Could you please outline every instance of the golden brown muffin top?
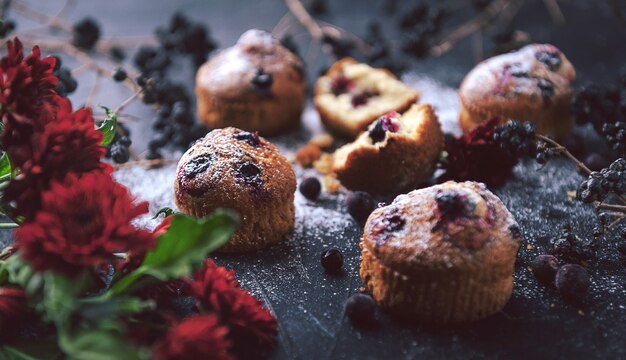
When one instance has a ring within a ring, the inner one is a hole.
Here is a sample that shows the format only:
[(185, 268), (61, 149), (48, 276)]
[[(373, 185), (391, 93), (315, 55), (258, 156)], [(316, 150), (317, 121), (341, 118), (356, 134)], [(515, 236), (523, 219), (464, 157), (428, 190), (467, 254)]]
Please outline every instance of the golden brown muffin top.
[(496, 56), (483, 61), (467, 74), (460, 87), (459, 92), (463, 105), (474, 111), (495, 113), (514, 118), (521, 109), (540, 109), (551, 106), (553, 99), (572, 95), (572, 84), (575, 79), (575, 71), (572, 65), (559, 49), (549, 44), (530, 44), (516, 51)]
[(283, 92), (295, 91), (289, 87), (289, 83), (303, 91), (305, 86), (304, 69), (304, 64), (300, 58), (281, 45), (279, 41), (266, 32), (261, 30), (252, 29), (247, 31), (242, 35), (234, 46), (222, 50), (200, 67), (196, 76), (196, 86), (204, 89), (214, 96), (224, 99), (241, 100), (247, 97), (270, 98)]
[(459, 183), (451, 181), (398, 196), (391, 204), (377, 209), (369, 216), (364, 229), (363, 245), (385, 265), (404, 274), (444, 271), (464, 271), (493, 266), (496, 272), (502, 268), (502, 262), (514, 258), (521, 240), (521, 232), (513, 217), (500, 200), (481, 183), (471, 182)]
[(276, 147), (258, 134), (248, 132), (232, 127), (213, 130), (197, 142), (183, 155), (178, 164), (177, 173), (177, 198), (189, 197), (193, 198), (210, 197), (212, 192), (218, 192), (230, 194), (244, 202), (273, 201), (287, 198), (296, 186), (295, 174), (289, 163)]

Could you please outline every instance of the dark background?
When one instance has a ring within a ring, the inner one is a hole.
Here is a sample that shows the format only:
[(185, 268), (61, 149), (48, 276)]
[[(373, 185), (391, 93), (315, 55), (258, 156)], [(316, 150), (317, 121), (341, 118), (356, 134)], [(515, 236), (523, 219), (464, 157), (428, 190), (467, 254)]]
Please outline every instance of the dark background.
[[(355, 330), (343, 315), (343, 302), (357, 292), (362, 283), (358, 277), (360, 228), (345, 212), (344, 195), (324, 195), (316, 205), (296, 194), (298, 220), (294, 234), (283, 244), (253, 254), (218, 256), (218, 262), (236, 270), (243, 285), (266, 302), (279, 320), (279, 345), (269, 356), (276, 359), (297, 358), (311, 359), (380, 358), (625, 358), (626, 279), (624, 265), (614, 246), (621, 231), (614, 231), (605, 238), (596, 261), (591, 264), (592, 286), (583, 305), (564, 304), (554, 290), (538, 285), (527, 267), (534, 256), (547, 250), (548, 240), (559, 233), (562, 223), (571, 222), (579, 236), (590, 236), (597, 221), (590, 207), (568, 200), (566, 192), (575, 189), (581, 180), (571, 163), (557, 159), (538, 172), (533, 161), (518, 165), (511, 180), (502, 188), (495, 190), (518, 220), (526, 238), (518, 257), (513, 297), (503, 311), (483, 321), (455, 328), (433, 328), (404, 323), (379, 311), (380, 327), (367, 331)], [(78, 1), (67, 19), (73, 22), (89, 14), (101, 23), (104, 37), (151, 34), (156, 26), (165, 24), (173, 12), (180, 10), (194, 19), (206, 23), (221, 47), (232, 45), (241, 33), (250, 28), (271, 29), (288, 10), (280, 0), (246, 1), (214, 1), (120, 0), (98, 1)], [(585, 81), (612, 82), (625, 59), (626, 26), (611, 13), (608, 1), (571, 1), (560, 3), (567, 22), (560, 27), (553, 23), (542, 1), (527, 1), (511, 25), (529, 33), (534, 42), (549, 42), (559, 47), (577, 68), (579, 85)], [(416, 2), (399, 1), (396, 15), (384, 14), (382, 1), (328, 1), (329, 13), (320, 18), (362, 35), (371, 19), (382, 24), (387, 35), (399, 42), (402, 37), (396, 26), (398, 15)], [(466, 39), (440, 58), (411, 62), (411, 72), (426, 75), (455, 89), (464, 76), (475, 64), (471, 39)], [(150, 107), (135, 103), (127, 111), (142, 120), (132, 123), (134, 148), (142, 152), (150, 132), (148, 122), (154, 115)], [(319, 263), (319, 252), (330, 246), (337, 246), (346, 255), (345, 272), (339, 276), (325, 275)], [(106, 80), (97, 98), (99, 104), (117, 104), (129, 95), (129, 91)], [(447, 31), (477, 13), (462, 0), (441, 2), (457, 9), (446, 24)], [(308, 128), (274, 140), (284, 149), (292, 150), (310, 136)], [(87, 74), (79, 78), (79, 87), (72, 99), (76, 105), (86, 100), (94, 76)], [(29, 1), (44, 12), (55, 13), (63, 3), (56, 1)], [(599, 147), (591, 128), (578, 128), (577, 132), (587, 137), (586, 152)], [(330, 63), (323, 55), (309, 66), (309, 78), (314, 79), (319, 70)], [(305, 51), (310, 37), (295, 23), (292, 32)], [(153, 177), (160, 171), (172, 172), (172, 166), (161, 170), (138, 170), (122, 176)], [(177, 75), (192, 86), (193, 75), (189, 67), (181, 64)], [(485, 56), (491, 53), (493, 31), (486, 31), (483, 38)], [(33, 22), (19, 18), (18, 31), (34, 26)], [(9, 242), (10, 232), (2, 231), (2, 239)], [(67, 65), (78, 65), (67, 58)], [(297, 167), (299, 178), (304, 172)]]

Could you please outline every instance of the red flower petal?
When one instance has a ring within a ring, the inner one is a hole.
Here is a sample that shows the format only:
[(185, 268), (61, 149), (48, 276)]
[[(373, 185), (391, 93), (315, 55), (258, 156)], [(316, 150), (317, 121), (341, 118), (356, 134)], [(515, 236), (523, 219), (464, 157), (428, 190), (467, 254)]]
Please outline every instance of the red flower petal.
[(153, 351), (155, 359), (160, 360), (189, 360), (206, 359), (225, 360), (233, 358), (229, 352), (231, 344), (227, 338), (228, 332), (228, 328), (219, 324), (219, 318), (215, 315), (211, 314), (209, 315), (201, 315), (188, 318), (170, 328), (164, 339), (156, 346)]
[(136, 217), (148, 211), (148, 203), (142, 203), (135, 205), (126, 188), (116, 183), (107, 172), (98, 171), (82, 175), (69, 174), (63, 181), (53, 181), (49, 190), (44, 192), (41, 197), (41, 207), (31, 221), (27, 222), (16, 231), (16, 242), (23, 258), (39, 271), (49, 270), (70, 275), (81, 269), (101, 265), (107, 261), (113, 260), (113, 253), (126, 251), (145, 252), (154, 245), (154, 238), (150, 232), (133, 227), (130, 223)]
[(193, 281), (188, 281), (187, 290), (191, 296), (196, 298), (203, 311), (215, 311), (219, 315), (223, 322), (229, 325), (236, 332), (255, 339), (263, 345), (272, 345), (277, 332), (277, 321), (270, 311), (262, 307), (263, 303), (255, 298), (246, 291), (239, 288), (239, 284), (235, 279), (233, 270), (229, 271), (223, 267), (217, 266), (212, 260), (208, 259), (204, 267), (195, 273)]

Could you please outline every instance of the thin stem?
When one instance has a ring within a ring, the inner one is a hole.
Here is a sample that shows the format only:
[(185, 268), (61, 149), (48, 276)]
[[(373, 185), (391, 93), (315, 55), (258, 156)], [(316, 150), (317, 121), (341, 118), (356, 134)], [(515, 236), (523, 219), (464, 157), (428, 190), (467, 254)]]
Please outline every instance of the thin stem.
[(285, 0), (285, 2), (290, 11), (296, 18), (308, 31), (314, 39), (321, 39), (324, 33), (321, 27), (314, 19), (299, 0)]
[(600, 203), (596, 205), (596, 209), (604, 210), (617, 211), (617, 212), (626, 213), (626, 205), (610, 204), (602, 203)]
[(579, 169), (583, 170), (588, 176), (592, 171), (583, 163), (570, 153), (566, 148), (555, 141), (543, 135), (536, 134), (536, 137), (541, 140), (551, 145), (555, 149), (557, 150), (575, 163)]
[(122, 110), (136, 99), (140, 95), (143, 90), (139, 90), (141, 91), (136, 92), (133, 94), (128, 98), (121, 103), (114, 111), (117, 114), (119, 114)]
[(621, 222), (626, 219), (626, 213), (615, 220), (610, 224), (607, 227), (608, 230), (612, 229), (614, 227)]
[[(504, 10), (510, 9), (512, 4), (516, 3), (516, 0), (496, 0), (489, 5), (481, 14), (461, 25), (449, 34), (437, 45), (430, 50), (430, 56), (440, 56), (449, 51), (450, 51), (457, 42), (486, 27), (497, 16), (503, 16), (508, 13)], [(516, 12), (518, 8), (514, 8), (513, 12)]]

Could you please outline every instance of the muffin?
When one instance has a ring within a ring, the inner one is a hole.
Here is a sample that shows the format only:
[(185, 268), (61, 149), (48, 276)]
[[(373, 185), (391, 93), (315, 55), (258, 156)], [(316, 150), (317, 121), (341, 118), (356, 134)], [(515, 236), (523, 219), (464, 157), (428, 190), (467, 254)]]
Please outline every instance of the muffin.
[(572, 85), (575, 79), (575, 71), (572, 65), (561, 51), (552, 45), (544, 44), (531, 44), (517, 51), (493, 57), (478, 64), (464, 79), (459, 90), (461, 104), (460, 125), (464, 132), (469, 132), (480, 123), (492, 117), (499, 117), (502, 123), (510, 119), (535, 122), (538, 132), (542, 134), (562, 138), (571, 131), (572, 121), (569, 111), (571, 97), (573, 92)]
[(219, 250), (225, 252), (239, 252), (257, 250), (277, 243), (284, 239), (293, 229), (295, 217), (294, 196), (296, 185), (295, 175), (288, 161), (279, 152), (275, 146), (257, 134), (230, 127), (222, 129), (213, 130), (195, 144), (183, 155), (178, 164), (175, 185), (175, 202), (181, 212), (196, 217), (204, 217), (218, 208), (228, 208), (236, 211), (241, 217), (241, 225), (229, 242)]
[(348, 189), (353, 190), (365, 191), (372, 194), (381, 194), (398, 193), (422, 183), (431, 176), (435, 168), (437, 160), (443, 148), (443, 135), (439, 122), (430, 105), (414, 105), (402, 115), (392, 112), (384, 115), (370, 125), (368, 131), (362, 133), (354, 142), (344, 145), (335, 152), (333, 158), (333, 170), (342, 184)]
[(249, 30), (242, 35), (234, 46), (221, 51), (200, 67), (196, 76), (197, 113), (200, 120), (211, 129), (232, 126), (251, 131), (257, 131), (263, 135), (274, 135), (298, 126), (305, 102), (305, 93), (306, 83), (304, 73), (304, 64), (300, 58), (281, 45), (279, 41), (266, 32), (259, 30)]
[(403, 112), (419, 99), (419, 93), (401, 82), (391, 73), (384, 69), (376, 69), (358, 62), (351, 58), (345, 58), (332, 65), (325, 75), (319, 78), (315, 84), (313, 101), (324, 125), (334, 132), (348, 137), (353, 138), (366, 129), (370, 124), (381, 116), (392, 111)]
[(511, 296), (515, 258), (521, 241), (521, 232), (513, 217), (500, 200), (480, 183), (470, 182), (458, 183), (450, 181), (442, 184), (400, 195), (389, 205), (375, 210), (367, 219), (361, 243), (362, 255), (360, 275), (366, 286), (379, 305), (400, 316), (424, 323), (444, 325), (468, 322), (483, 318), (501, 310)]

